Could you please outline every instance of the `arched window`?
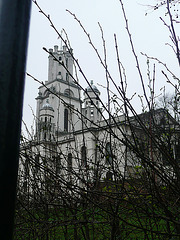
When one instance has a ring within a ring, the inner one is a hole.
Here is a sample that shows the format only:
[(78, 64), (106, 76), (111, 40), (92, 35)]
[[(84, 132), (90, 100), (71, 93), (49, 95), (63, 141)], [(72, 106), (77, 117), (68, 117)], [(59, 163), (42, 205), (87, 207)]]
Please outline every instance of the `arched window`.
[(35, 156), (35, 171), (34, 172), (35, 174), (38, 173), (39, 167), (39, 161), (40, 155), (39, 154)]
[(106, 180), (108, 181), (112, 181), (113, 179), (113, 173), (110, 171), (109, 170), (106, 174)]
[(66, 58), (66, 66), (68, 69), (68, 58)]
[(70, 152), (68, 155), (67, 163), (67, 167), (68, 171), (71, 171), (72, 169), (72, 155)]
[(64, 95), (69, 97), (73, 97), (74, 95), (73, 91), (69, 89), (65, 89), (64, 94)]
[(44, 134), (44, 140), (46, 140), (46, 131)]
[(61, 163), (61, 159), (59, 155), (55, 157), (55, 162), (56, 174), (59, 175), (60, 173), (61, 167), (60, 169)]
[(82, 165), (86, 166), (87, 164), (87, 154), (86, 147), (84, 146), (82, 146), (81, 151), (81, 161)]
[(50, 93), (48, 89), (46, 89), (44, 93), (44, 96), (48, 97)]
[(70, 74), (66, 73), (66, 81), (70, 80), (69, 79), (69, 75)]
[(64, 109), (64, 131), (68, 132), (68, 109)]
[(91, 117), (93, 117), (94, 113), (94, 111), (95, 110), (91, 109)]
[(112, 148), (110, 143), (109, 141), (106, 145), (106, 150), (105, 148), (106, 152), (106, 163), (108, 164), (112, 164), (112, 155), (113, 157), (112, 152)]

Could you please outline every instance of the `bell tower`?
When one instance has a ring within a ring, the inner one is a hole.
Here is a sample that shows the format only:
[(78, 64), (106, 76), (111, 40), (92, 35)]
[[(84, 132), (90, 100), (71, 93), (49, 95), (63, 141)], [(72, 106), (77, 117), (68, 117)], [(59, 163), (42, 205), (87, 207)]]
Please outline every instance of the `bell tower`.
[(88, 128), (94, 125), (92, 124), (95, 123), (96, 123), (101, 120), (101, 112), (99, 100), (100, 92), (97, 88), (93, 83), (93, 80), (91, 80), (90, 85), (85, 89), (84, 96), (84, 105), (83, 109), (84, 121), (83, 120), (85, 129), (86, 127)]
[(39, 123), (42, 119), (42, 113), (44, 109), (48, 104), (48, 114), (54, 116), (50, 119), (53, 120), (54, 128), (54, 138), (58, 139), (57, 138), (65, 134), (74, 132), (81, 129), (81, 118), (80, 114), (81, 109), (80, 90), (79, 86), (73, 79), (73, 50), (64, 46), (59, 50), (57, 44), (53, 49), (49, 49), (49, 56), (48, 79), (43, 85), (39, 87), (39, 94), (37, 98), (37, 107), (36, 114), (37, 118), (36, 131), (38, 137), (39, 127), (38, 129)]
[[(72, 83), (73, 81), (72, 77), (70, 75), (72, 74), (73, 76), (73, 50), (71, 49), (68, 50), (66, 46), (63, 46), (62, 49), (59, 50), (57, 45), (54, 46), (54, 52), (53, 49), (49, 49), (50, 54), (49, 55), (49, 59), (48, 78), (48, 82), (52, 82), (54, 79), (59, 78), (57, 79), (62, 79), (64, 80)], [(58, 59), (58, 61), (54, 60), (57, 59)], [(67, 68), (68, 70), (68, 71), (66, 70)]]

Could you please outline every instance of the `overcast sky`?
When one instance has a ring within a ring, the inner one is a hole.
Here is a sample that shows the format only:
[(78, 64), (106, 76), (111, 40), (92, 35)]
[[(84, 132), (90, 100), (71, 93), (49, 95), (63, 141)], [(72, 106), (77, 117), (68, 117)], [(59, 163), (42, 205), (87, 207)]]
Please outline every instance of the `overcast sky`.
[[(119, 85), (118, 71), (116, 59), (114, 39), (114, 34), (117, 34), (120, 57), (125, 68), (128, 81), (128, 92), (129, 96), (135, 92), (138, 94), (142, 93), (140, 82), (137, 72), (134, 58), (132, 55), (120, 4), (118, 0), (45, 0), (36, 0), (47, 15), (48, 13), (59, 32), (64, 28), (68, 35), (72, 47), (74, 51), (75, 58), (77, 58), (84, 72), (89, 80), (93, 79), (94, 82), (102, 93), (103, 100), (106, 101), (106, 91), (100, 85), (106, 86), (105, 73), (99, 62), (95, 53), (89, 44), (87, 38), (78, 24), (70, 14), (65, 10), (67, 9), (76, 14), (86, 29), (90, 34), (94, 44), (103, 58), (103, 51), (101, 33), (98, 24), (99, 21), (102, 26), (107, 47), (107, 57), (109, 69), (117, 83)], [(168, 30), (159, 18), (161, 16), (168, 21), (163, 8), (154, 12), (147, 5), (153, 2), (152, 0), (126, 0), (124, 6), (126, 10), (129, 25), (137, 55), (138, 55), (144, 76), (145, 85), (148, 83), (146, 75), (147, 71), (146, 58), (141, 56), (140, 52), (156, 57), (167, 63), (177, 75), (179, 72), (179, 68), (173, 52), (170, 47), (165, 44), (170, 43)], [(26, 71), (41, 81), (47, 80), (48, 60), (48, 54), (41, 48), (46, 47), (47, 49), (52, 48), (55, 44), (60, 46), (62, 44), (57, 35), (51, 27), (48, 21), (38, 10), (36, 6), (32, 3), (32, 9), (30, 31), (27, 66)], [(29, 127), (33, 119), (31, 110), (29, 104), (35, 112), (36, 108), (36, 100), (39, 84), (35, 82), (30, 78), (26, 76), (26, 82), (24, 100), (24, 107), (23, 118)], [(160, 73), (161, 67), (157, 65), (156, 84), (156, 92), (166, 84), (164, 76)], [(80, 82), (85, 88), (86, 84), (83, 78), (79, 75)], [(167, 86), (167, 91), (171, 91), (171, 88)], [(139, 105), (137, 98), (135, 104)]]

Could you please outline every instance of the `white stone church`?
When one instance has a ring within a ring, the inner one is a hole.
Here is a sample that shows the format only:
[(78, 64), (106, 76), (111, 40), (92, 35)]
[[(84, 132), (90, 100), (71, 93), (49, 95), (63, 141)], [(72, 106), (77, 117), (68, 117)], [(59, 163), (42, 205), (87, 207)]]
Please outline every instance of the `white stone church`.
[[(39, 150), (41, 152), (40, 156), (49, 154), (56, 158), (56, 165), (61, 165), (63, 160), (64, 168), (71, 169), (69, 168), (78, 169), (93, 168), (98, 166), (98, 178), (104, 178), (107, 174), (111, 174), (111, 164), (113, 160), (116, 160), (116, 169), (124, 174), (124, 158), (126, 147), (122, 142), (123, 134), (127, 134), (128, 130), (128, 127), (124, 125), (124, 116), (117, 117), (115, 122), (110, 124), (109, 120), (103, 119), (100, 98), (100, 92), (91, 79), (87, 88), (82, 91), (79, 85), (73, 78), (73, 56), (72, 49), (68, 50), (65, 46), (58, 50), (58, 46), (54, 46), (54, 49), (49, 49), (49, 60), (48, 81), (43, 85), (39, 87), (39, 93), (37, 98), (36, 123), (36, 137), (35, 135), (36, 149), (39, 144), (38, 152)], [(44, 151), (44, 147), (41, 146), (46, 144), (46, 151)], [(57, 164), (58, 158), (61, 163)], [(115, 124), (117, 120), (119, 125)], [(83, 93), (83, 99), (81, 96)], [(111, 126), (109, 129), (109, 123)]]
[[(62, 49), (58, 49), (58, 46), (54, 46), (54, 49), (49, 49), (49, 62), (48, 79), (45, 84), (39, 87), (39, 93), (37, 98), (36, 127), (36, 134), (33, 142), (27, 144), (22, 147), (25, 152), (30, 150), (30, 154), (40, 166), (45, 164), (56, 171), (56, 173), (68, 178), (71, 175), (72, 171), (76, 174), (81, 174), (83, 170), (87, 173), (86, 180), (90, 181), (107, 179), (113, 179), (115, 175), (119, 178), (131, 176), (141, 168), (141, 160), (148, 161), (149, 157), (149, 147), (150, 145), (148, 137), (142, 130), (141, 124), (149, 124), (149, 114), (141, 114), (136, 117), (130, 117), (128, 120), (124, 115), (113, 117), (112, 115), (108, 120), (103, 117), (99, 90), (91, 81), (87, 88), (83, 90), (73, 77), (73, 71), (74, 65), (72, 48), (68, 50), (64, 45)], [(163, 109), (158, 109), (153, 120), (156, 120), (156, 131), (160, 131), (162, 125), (166, 122), (167, 114)], [(153, 155), (153, 159), (162, 159), (162, 152), (158, 150), (154, 150)], [(168, 121), (170, 121), (172, 126), (176, 125), (174, 119), (168, 115)], [(135, 145), (140, 150), (135, 153), (134, 148)], [(26, 165), (24, 156), (22, 165)], [(80, 96), (83, 92), (83, 98)]]

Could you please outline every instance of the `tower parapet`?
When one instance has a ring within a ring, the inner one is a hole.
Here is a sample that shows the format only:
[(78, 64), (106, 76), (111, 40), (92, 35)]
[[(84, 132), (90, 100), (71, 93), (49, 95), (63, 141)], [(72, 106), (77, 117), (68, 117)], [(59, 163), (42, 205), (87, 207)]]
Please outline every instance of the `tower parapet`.
[[(56, 79), (62, 79), (62, 80), (70, 82), (70, 83), (74, 81), (70, 75), (73, 75), (73, 60), (72, 53), (73, 55), (72, 49), (70, 49), (68, 50), (66, 46), (63, 46), (60, 50), (56, 44), (54, 47), (54, 49), (49, 49), (50, 54), (49, 55), (49, 63), (48, 78), (48, 82), (54, 81)], [(58, 59), (58, 61), (56, 60), (54, 59)]]

